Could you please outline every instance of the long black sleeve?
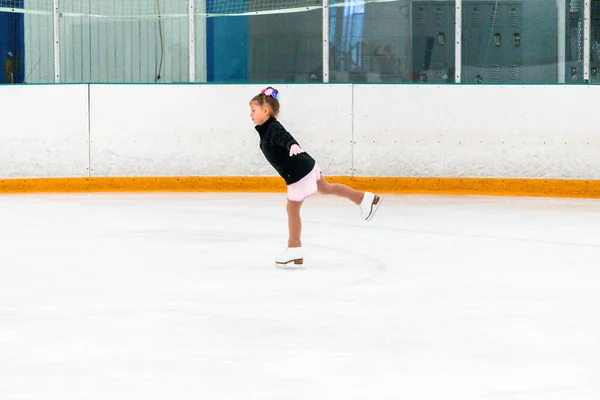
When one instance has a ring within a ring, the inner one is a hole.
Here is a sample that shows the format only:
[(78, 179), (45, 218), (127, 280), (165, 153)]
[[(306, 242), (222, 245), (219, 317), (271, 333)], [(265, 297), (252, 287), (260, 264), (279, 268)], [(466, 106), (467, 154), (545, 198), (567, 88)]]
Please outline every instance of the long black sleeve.
[(296, 144), (299, 145), (298, 143), (289, 132), (282, 127), (278, 127), (274, 130), (272, 140), (273, 138), (274, 143), (280, 146), (285, 148), (289, 151), (292, 145)]

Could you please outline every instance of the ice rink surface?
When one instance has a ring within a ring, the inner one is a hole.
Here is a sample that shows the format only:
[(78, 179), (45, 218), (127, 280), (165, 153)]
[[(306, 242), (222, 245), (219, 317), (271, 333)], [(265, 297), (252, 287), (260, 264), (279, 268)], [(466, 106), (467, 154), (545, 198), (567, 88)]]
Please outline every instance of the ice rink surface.
[(373, 222), (360, 221), (358, 208), (343, 199), (315, 195), (303, 207), (305, 260), (304, 269), (276, 269), (271, 258), (285, 248), (287, 233), (284, 194), (120, 194), (14, 195), (0, 197), (0, 400), (55, 400), (326, 399), (482, 400), (486, 399), (597, 400), (600, 395), (600, 200), (532, 198), (388, 195)]

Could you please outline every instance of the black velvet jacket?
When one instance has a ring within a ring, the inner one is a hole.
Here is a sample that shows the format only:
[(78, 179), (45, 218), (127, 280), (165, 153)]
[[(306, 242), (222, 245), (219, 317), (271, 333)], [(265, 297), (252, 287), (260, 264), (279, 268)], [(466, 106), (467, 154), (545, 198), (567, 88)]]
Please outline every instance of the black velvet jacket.
[(307, 175), (315, 167), (315, 160), (305, 152), (294, 156), (289, 156), (290, 147), (294, 144), (300, 145), (285, 128), (274, 117), (270, 117), (264, 124), (255, 126), (260, 136), (260, 148), (267, 160), (285, 181), (287, 185), (297, 182)]

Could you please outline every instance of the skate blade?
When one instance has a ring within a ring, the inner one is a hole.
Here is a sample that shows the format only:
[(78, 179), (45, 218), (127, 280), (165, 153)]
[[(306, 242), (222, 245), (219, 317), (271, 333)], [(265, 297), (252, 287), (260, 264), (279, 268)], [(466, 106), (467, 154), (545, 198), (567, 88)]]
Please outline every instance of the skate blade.
[(383, 202), (383, 198), (379, 196), (375, 196), (377, 197), (377, 203), (372, 206), (372, 209), (370, 214), (366, 221), (370, 221), (373, 218)]
[(305, 269), (303, 266), (303, 259), (298, 259), (300, 260), (290, 260), (290, 261), (286, 263), (282, 263), (276, 262), (275, 264), (277, 269), (292, 270), (301, 270)]

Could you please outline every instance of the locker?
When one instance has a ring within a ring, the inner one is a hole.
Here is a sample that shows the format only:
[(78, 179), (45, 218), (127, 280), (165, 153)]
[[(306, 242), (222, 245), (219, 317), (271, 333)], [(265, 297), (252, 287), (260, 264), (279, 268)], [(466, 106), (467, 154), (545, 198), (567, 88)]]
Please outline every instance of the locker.
[(598, 74), (598, 70), (600, 67), (600, 1), (595, 1), (591, 3), (591, 30), (590, 53), (591, 51), (590, 60), (590, 81), (595, 82), (600, 82), (600, 77)]
[(527, 39), (523, 37), (523, 9), (521, 1), (505, 1), (499, 4), (483, 1), (479, 2), (463, 2), (462, 82), (493, 83), (518, 83), (523, 82), (523, 41)]
[(453, 82), (455, 75), (455, 16), (454, 1), (412, 1), (412, 61), (413, 81), (422, 82)]
[(583, 0), (566, 0), (565, 26), (566, 28), (566, 57), (565, 82), (569, 83), (578, 82), (583, 82), (583, 42), (584, 20), (584, 7)]

